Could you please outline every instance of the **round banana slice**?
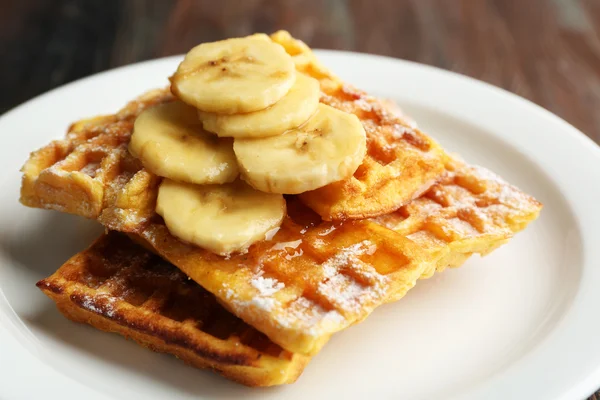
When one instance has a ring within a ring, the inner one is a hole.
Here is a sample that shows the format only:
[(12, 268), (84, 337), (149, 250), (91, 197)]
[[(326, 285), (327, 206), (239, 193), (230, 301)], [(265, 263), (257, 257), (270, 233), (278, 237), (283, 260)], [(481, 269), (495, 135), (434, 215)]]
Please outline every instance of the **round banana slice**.
[(282, 195), (264, 193), (256, 190), (239, 180), (232, 183), (221, 185), (193, 185), (165, 179), (159, 187), (156, 212), (163, 217), (170, 232), (175, 236), (187, 242), (192, 243), (220, 255), (227, 255), (233, 252), (244, 252), (251, 244), (264, 239), (267, 232), (280, 225), (286, 213), (286, 204)]
[(200, 184), (233, 182), (239, 174), (238, 167), (231, 140), (219, 138), (212, 134), (205, 131), (197, 117), (197, 110), (179, 101), (156, 105), (144, 111), (135, 120), (134, 127), (129, 146), (130, 153), (138, 158), (147, 169), (157, 175), (179, 181)]
[(237, 157), (243, 179), (258, 190), (273, 193), (296, 194), (315, 189), (351, 176), (362, 162), (366, 151), (366, 136), (364, 128), (357, 117), (320, 103), (316, 112), (306, 123), (296, 129), (288, 131), (281, 135), (257, 139), (234, 139), (234, 150)]
[(238, 38), (202, 44), (189, 51), (171, 79), (171, 91), (183, 101), (203, 111), (228, 114), (253, 112), (269, 107), (285, 96), (295, 82), (295, 67), (291, 58), (281, 46), (260, 36), (255, 35), (245, 38)]
[(215, 133), (222, 137), (246, 138), (259, 137), (266, 137), (278, 135), (290, 129), (296, 128), (308, 120), (316, 110), (319, 103), (320, 90), (318, 81), (303, 74), (297, 73), (295, 83), (287, 94), (280, 100), (266, 109), (250, 113), (228, 115), (199, 111), (198, 116), (202, 121), (205, 129)]

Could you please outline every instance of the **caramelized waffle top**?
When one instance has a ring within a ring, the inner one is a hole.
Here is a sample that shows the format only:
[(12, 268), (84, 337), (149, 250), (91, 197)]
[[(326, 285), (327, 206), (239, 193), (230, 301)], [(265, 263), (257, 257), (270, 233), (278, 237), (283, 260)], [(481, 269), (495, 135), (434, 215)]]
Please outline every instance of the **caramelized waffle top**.
[(112, 232), (101, 237), (88, 249), (74, 256), (50, 277), (38, 282), (38, 287), (56, 302), (62, 313), (72, 320), (88, 323), (102, 330), (119, 333), (155, 351), (170, 353), (199, 368), (211, 368), (230, 379), (252, 386), (266, 386), (295, 382), (310, 358), (288, 352), (272, 342), (267, 337), (228, 312), (216, 301), (215, 297), (190, 280), (179, 270), (148, 251), (135, 244), (124, 235)]

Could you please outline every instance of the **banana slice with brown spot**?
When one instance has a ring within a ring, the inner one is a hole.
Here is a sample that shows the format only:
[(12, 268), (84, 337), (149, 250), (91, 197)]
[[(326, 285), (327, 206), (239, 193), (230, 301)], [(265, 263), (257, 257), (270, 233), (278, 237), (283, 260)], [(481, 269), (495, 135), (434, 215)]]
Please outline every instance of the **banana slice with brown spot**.
[(296, 80), (295, 66), (291, 58), (280, 45), (273, 42), (264, 35), (254, 35), (243, 38), (237, 38), (214, 42), (200, 44), (188, 52), (171, 79), (171, 90), (181, 100), (203, 111), (227, 114), (255, 112), (264, 109), (274, 104), (286, 95)]

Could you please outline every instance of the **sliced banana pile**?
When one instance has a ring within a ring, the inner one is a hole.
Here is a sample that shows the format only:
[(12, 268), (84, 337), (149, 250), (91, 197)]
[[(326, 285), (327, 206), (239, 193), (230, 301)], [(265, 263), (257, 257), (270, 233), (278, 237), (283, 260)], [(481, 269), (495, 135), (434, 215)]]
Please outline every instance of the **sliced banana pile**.
[(164, 178), (159, 188), (156, 210), (164, 219), (170, 232), (181, 239), (221, 255), (244, 251), (254, 242), (264, 239), (267, 232), (281, 224), (286, 212), (285, 201), (281, 194), (265, 193), (253, 188), (238, 178), (239, 168), (233, 149), (233, 139), (221, 138), (204, 130), (197, 116), (197, 110), (180, 101), (153, 106), (137, 116), (129, 146), (130, 153), (139, 159), (148, 170)]
[(147, 109), (136, 119), (129, 149), (147, 169), (164, 178), (159, 191), (156, 211), (163, 217), (170, 232), (180, 238), (221, 255), (244, 251), (253, 243), (264, 239), (267, 232), (280, 225), (286, 213), (283, 194), (296, 194), (315, 189), (351, 176), (362, 162), (366, 151), (366, 135), (358, 117), (319, 103), (320, 89), (318, 81), (297, 71), (290, 55), (266, 35), (258, 34), (247, 37), (202, 44), (189, 51), (171, 78), (171, 91), (179, 100)]

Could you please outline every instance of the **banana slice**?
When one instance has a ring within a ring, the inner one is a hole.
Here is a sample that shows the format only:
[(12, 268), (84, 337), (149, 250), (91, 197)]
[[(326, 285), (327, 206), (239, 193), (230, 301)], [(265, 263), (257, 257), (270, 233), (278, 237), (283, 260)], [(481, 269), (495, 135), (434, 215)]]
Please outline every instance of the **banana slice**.
[(229, 115), (199, 111), (198, 116), (202, 121), (205, 129), (215, 133), (222, 137), (246, 138), (259, 137), (266, 137), (278, 135), (290, 129), (296, 128), (308, 120), (316, 110), (319, 103), (320, 90), (318, 81), (299, 72), (296, 76), (296, 81), (288, 93), (280, 100), (266, 109), (250, 113)]
[(239, 174), (236, 158), (232, 146), (232, 141), (227, 139), (221, 139), (203, 129), (197, 117), (197, 110), (179, 101), (156, 105), (144, 111), (135, 120), (133, 132), (129, 146), (129, 150), (136, 158), (140, 159), (146, 168), (157, 175), (179, 181), (200, 184), (233, 182)]
[(255, 35), (245, 38), (238, 38), (202, 44), (189, 51), (171, 79), (171, 91), (183, 101), (203, 111), (228, 114), (253, 112), (269, 107), (285, 96), (295, 82), (295, 67), (291, 58), (282, 47), (262, 35)]
[(320, 103), (316, 112), (304, 125), (278, 136), (256, 139), (234, 139), (234, 150), (237, 157), (243, 179), (258, 190), (274, 193), (296, 194), (315, 189), (351, 176), (362, 162), (366, 151), (366, 136), (364, 128), (357, 117)]
[(286, 213), (286, 204), (282, 195), (264, 193), (256, 190), (239, 180), (232, 183), (221, 185), (193, 185), (165, 179), (159, 187), (156, 212), (164, 218), (167, 227), (172, 234), (183, 240), (197, 245), (220, 255), (227, 255), (233, 252), (243, 252), (254, 242), (265, 239), (266, 233), (280, 225)]

